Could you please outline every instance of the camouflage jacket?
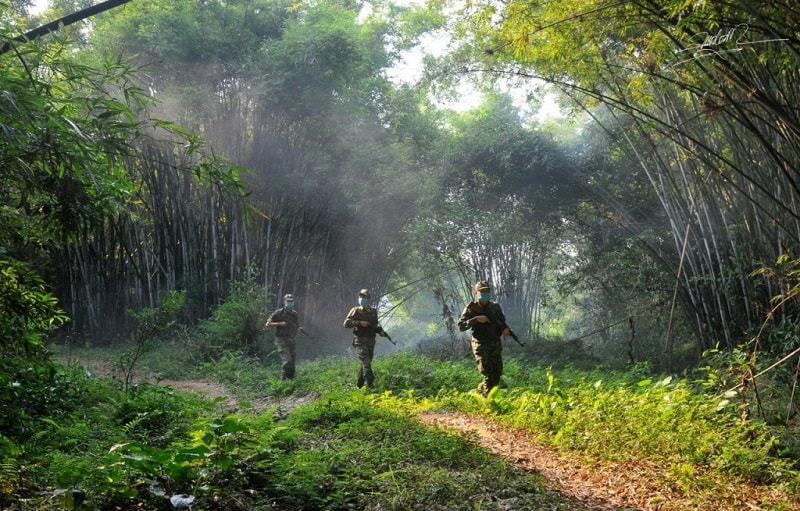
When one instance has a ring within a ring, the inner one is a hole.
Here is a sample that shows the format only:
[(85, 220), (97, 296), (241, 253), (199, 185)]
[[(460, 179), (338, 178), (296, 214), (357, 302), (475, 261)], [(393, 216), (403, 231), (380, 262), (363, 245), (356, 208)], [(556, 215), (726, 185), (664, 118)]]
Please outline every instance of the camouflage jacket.
[(299, 327), (299, 316), (296, 310), (284, 307), (274, 311), (268, 320), (271, 322), (286, 322), (288, 326), (282, 327), (283, 326), (276, 327), (275, 337), (283, 337), (294, 338), (297, 334)]
[[(502, 333), (507, 326), (504, 314), (499, 304), (491, 301), (482, 306), (479, 302), (470, 302), (461, 314), (457, 324), (460, 331), (465, 331), (472, 328), (472, 337), (480, 342), (495, 341), (500, 341)], [(484, 315), (488, 317), (490, 321), (487, 323), (479, 323), (474, 317)]]
[[(345, 318), (343, 326), (346, 328), (352, 328), (355, 336), (375, 339), (376, 334), (383, 334), (384, 332), (378, 321), (377, 309), (370, 307), (368, 308), (357, 306), (351, 309)], [(361, 321), (367, 321), (370, 325), (365, 327), (360, 324)]]

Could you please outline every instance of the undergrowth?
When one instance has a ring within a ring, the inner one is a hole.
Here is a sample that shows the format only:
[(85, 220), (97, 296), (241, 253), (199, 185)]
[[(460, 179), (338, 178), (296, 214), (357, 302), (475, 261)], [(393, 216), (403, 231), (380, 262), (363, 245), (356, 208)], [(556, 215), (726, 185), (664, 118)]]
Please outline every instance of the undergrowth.
[[(0, 437), (0, 508), (10, 510), (35, 509), (173, 509), (170, 498), (192, 499), (192, 510), (312, 510), (587, 509), (583, 503), (547, 489), (540, 476), (515, 469), (504, 459), (488, 454), (469, 435), (454, 435), (422, 426), (415, 414), (428, 411), (454, 411), (489, 418), (511, 427), (524, 429), (552, 448), (577, 455), (590, 462), (634, 464), (644, 460), (662, 466), (660, 484), (679, 489), (695, 509), (737, 509), (725, 501), (725, 488), (736, 483), (773, 487), (772, 501), (760, 503), (764, 509), (797, 509), (800, 486), (796, 464), (798, 448), (787, 424), (767, 423), (753, 414), (747, 395), (710, 384), (720, 371), (709, 367), (695, 375), (673, 376), (653, 375), (642, 365), (629, 371), (552, 369), (518, 358), (507, 358), (503, 386), (484, 397), (471, 390), (480, 381), (472, 359), (441, 360), (406, 351), (374, 360), (377, 388), (372, 393), (354, 387), (359, 364), (354, 357), (328, 357), (299, 363), (295, 380), (281, 382), (277, 364), (235, 353), (184, 368), (186, 375), (216, 379), (241, 398), (267, 402), (259, 410), (242, 405), (235, 409), (155, 385), (139, 384), (126, 393), (121, 383), (57, 365), (35, 371), (23, 385), (37, 387), (48, 381), (63, 382), (56, 392), (31, 391), (17, 430), (6, 429)], [(141, 359), (142, 367), (158, 367), (169, 354), (163, 348)], [(180, 371), (173, 366), (171, 378), (181, 378)]]

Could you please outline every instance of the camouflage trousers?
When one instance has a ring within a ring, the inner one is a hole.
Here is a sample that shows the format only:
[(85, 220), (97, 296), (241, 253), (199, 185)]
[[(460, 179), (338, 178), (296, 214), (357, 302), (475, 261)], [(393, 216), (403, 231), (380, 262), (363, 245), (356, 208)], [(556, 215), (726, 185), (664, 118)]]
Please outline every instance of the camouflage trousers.
[(487, 395), (491, 389), (499, 385), (503, 370), (502, 352), (503, 348), (501, 340), (480, 341), (473, 337), (471, 343), (473, 354), (479, 371), (482, 376), (482, 381), (477, 390), (483, 395)]
[(360, 337), (354, 337), (353, 342), (357, 356), (361, 364), (358, 375), (357, 385), (360, 389), (365, 383), (370, 388), (374, 388), (374, 374), (371, 366), (374, 355), (374, 350), (376, 342), (376, 338)]
[(277, 348), (281, 362), (281, 374), (282, 380), (286, 380), (293, 379), (295, 375), (296, 345), (295, 339), (290, 337), (276, 337), (274, 343)]

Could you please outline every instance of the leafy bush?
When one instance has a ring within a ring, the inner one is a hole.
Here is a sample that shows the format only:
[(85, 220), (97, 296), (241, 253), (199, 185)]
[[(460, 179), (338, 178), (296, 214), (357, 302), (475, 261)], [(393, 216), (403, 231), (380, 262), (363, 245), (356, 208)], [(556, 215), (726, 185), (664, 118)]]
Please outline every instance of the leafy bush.
[(47, 417), (57, 418), (69, 413), (81, 405), (85, 390), (77, 380), (82, 379), (81, 374), (75, 371), (66, 371), (59, 366), (49, 362), (26, 361), (19, 358), (0, 359), (0, 408), (4, 409), (0, 417), (0, 428), (4, 435), (15, 441), (26, 438), (38, 430), (40, 419)]
[[(3, 408), (10, 412), (2, 417), (11, 420), (14, 427), (2, 428), (6, 436), (0, 435), (0, 456), (3, 460), (2, 471), (4, 484), (0, 486), (0, 507), (4, 508), (20, 497), (39, 503), (36, 507), (70, 505), (79, 493), (89, 506), (102, 497), (109, 488), (106, 468), (98, 471), (110, 446), (117, 442), (141, 440), (149, 445), (164, 447), (186, 437), (188, 429), (199, 413), (209, 406), (204, 401), (177, 394), (169, 389), (145, 384), (132, 387), (130, 392), (125, 392), (119, 384), (107, 379), (94, 377), (75, 367), (64, 368), (56, 363), (1, 373), (15, 375), (19, 385), (0, 385), (0, 390), (15, 389), (13, 406)], [(43, 488), (52, 488), (40, 496)]]
[(229, 415), (202, 419), (197, 422), (190, 432), (188, 439), (162, 449), (143, 442), (128, 442), (115, 445), (109, 452), (105, 460), (103, 471), (109, 484), (104, 490), (118, 497), (126, 498), (136, 496), (142, 499), (153, 500), (180, 494), (196, 497), (200, 503), (222, 509), (227, 507), (214, 504), (232, 490), (244, 492), (251, 488), (249, 481), (249, 471), (252, 464), (273, 460), (273, 450), (291, 439), (291, 435), (283, 436), (286, 429), (263, 417)]
[(242, 352), (250, 356), (259, 356), (265, 354), (262, 340), (264, 333), (264, 324), (268, 316), (267, 310), (268, 294), (262, 286), (257, 285), (253, 277), (232, 283), (230, 292), (226, 300), (216, 308), (210, 318), (199, 323), (198, 342), (205, 361), (214, 360), (224, 353), (233, 350)]
[(58, 307), (56, 297), (45, 290), (44, 280), (27, 264), (7, 257), (0, 257), (0, 355), (4, 359), (11, 357), (45, 360), (47, 355), (43, 345), (45, 333), (66, 322), (69, 317)]
[(184, 303), (185, 293), (178, 291), (171, 291), (165, 298), (161, 300), (157, 308), (146, 308), (138, 313), (132, 313), (137, 321), (137, 327), (132, 339), (131, 348), (118, 357), (115, 364), (120, 370), (124, 377), (124, 383), (126, 391), (130, 388), (134, 375), (135, 366), (143, 356), (154, 348), (157, 339), (172, 328), (176, 317)]

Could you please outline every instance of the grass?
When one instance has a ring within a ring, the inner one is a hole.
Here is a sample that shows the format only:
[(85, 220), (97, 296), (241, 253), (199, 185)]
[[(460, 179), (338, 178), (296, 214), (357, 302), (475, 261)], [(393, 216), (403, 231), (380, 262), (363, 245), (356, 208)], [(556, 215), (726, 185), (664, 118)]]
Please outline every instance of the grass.
[[(421, 425), (415, 414), (428, 411), (450, 411), (485, 418), (528, 432), (542, 443), (598, 467), (656, 466), (660, 485), (692, 509), (737, 509), (736, 488), (761, 488), (761, 509), (796, 509), (800, 503), (794, 496), (800, 488), (796, 464), (797, 448), (781, 426), (753, 420), (741, 395), (720, 396), (695, 379), (649, 375), (644, 367), (630, 371), (551, 369), (520, 359), (507, 359), (504, 386), (484, 398), (470, 391), (480, 380), (470, 359), (440, 360), (407, 351), (375, 359), (377, 389), (373, 393), (354, 388), (358, 365), (354, 358), (329, 357), (299, 363), (295, 381), (281, 382), (277, 363), (229, 354), (210, 364), (184, 363), (163, 347), (141, 358), (139, 369), (174, 379), (201, 377), (216, 379), (243, 399), (267, 400), (275, 404), (258, 410), (227, 410), (179, 392), (152, 385), (141, 385), (126, 393), (114, 382), (62, 367), (73, 387), (67, 403), (44, 410), (31, 437), (1, 437), (0, 500), (3, 509), (76, 509), (74, 495), (84, 495), (81, 509), (129, 509), (141, 504), (147, 509), (169, 509), (168, 496), (183, 493), (195, 496), (194, 510), (230, 509), (313, 510), (587, 509), (585, 504), (547, 488), (542, 476), (515, 468), (509, 461), (486, 452), (471, 435), (455, 435)], [(110, 357), (107, 352), (72, 350), (70, 358)]]

